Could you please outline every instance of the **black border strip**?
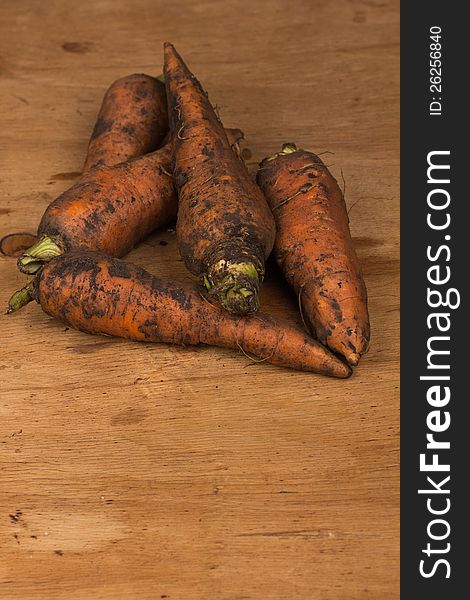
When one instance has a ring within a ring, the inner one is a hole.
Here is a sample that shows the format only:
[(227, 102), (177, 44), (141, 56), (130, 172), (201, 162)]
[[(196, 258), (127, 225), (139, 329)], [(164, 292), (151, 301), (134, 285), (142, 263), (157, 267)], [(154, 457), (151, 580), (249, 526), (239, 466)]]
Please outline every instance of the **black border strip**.
[[(470, 172), (470, 144), (463, 144), (470, 131), (469, 120), (463, 104), (470, 106), (467, 99), (469, 27), (457, 2), (401, 2), (401, 378), (401, 597), (405, 599), (455, 599), (467, 596), (469, 521), (465, 514), (470, 507), (465, 488), (470, 475), (470, 422), (467, 417), (470, 399), (465, 380), (470, 371), (464, 340), (470, 334), (469, 319), (466, 314), (470, 271), (470, 230), (466, 231), (466, 215), (470, 206), (470, 191), (464, 189), (465, 176)], [(439, 74), (430, 70), (438, 55), (432, 55), (431, 27), (440, 27), (441, 88), (430, 89), (430, 78)], [(432, 309), (430, 302), (438, 303), (438, 294), (428, 297), (428, 288), (445, 294), (452, 288), (458, 291), (450, 294), (451, 303), (456, 304), (460, 295), (460, 306), (456, 308), (441, 306)], [(429, 464), (433, 459), (450, 467), (449, 471), (423, 471), (420, 467), (420, 454), (426, 454), (425, 462)], [(426, 435), (432, 433), (434, 440), (450, 443), (450, 448), (428, 449)], [(450, 170), (433, 169), (427, 178), (428, 160), (450, 166)], [(429, 108), (432, 101), (441, 102), (441, 115), (431, 114)], [(431, 209), (427, 202), (446, 204), (449, 195), (449, 206), (442, 210)], [(438, 320), (442, 328), (449, 326), (448, 332), (439, 331), (436, 317), (429, 317), (434, 313), (447, 314)], [(433, 229), (427, 221), (429, 215), (434, 226), (450, 221), (445, 229)], [(428, 343), (432, 350), (449, 350), (451, 354), (429, 355)], [(420, 376), (450, 377), (449, 381), (420, 379)], [(450, 273), (448, 283), (430, 283), (429, 278), (444, 279)], [(439, 403), (448, 386), (451, 399)], [(428, 359), (440, 368), (429, 369)], [(419, 488), (435, 492), (418, 494)], [(431, 431), (439, 427), (444, 428), (442, 432)], [(433, 386), (438, 386), (432, 393), (427, 391)], [(428, 155), (437, 151), (450, 153)], [(437, 339), (441, 335), (450, 339)]]

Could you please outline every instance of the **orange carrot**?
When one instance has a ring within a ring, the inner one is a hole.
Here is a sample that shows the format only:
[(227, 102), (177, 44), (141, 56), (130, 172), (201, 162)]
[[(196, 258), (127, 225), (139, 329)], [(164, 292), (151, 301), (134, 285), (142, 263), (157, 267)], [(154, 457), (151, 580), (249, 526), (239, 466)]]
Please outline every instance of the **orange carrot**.
[(152, 231), (176, 218), (177, 200), (171, 175), (171, 144), (163, 148), (154, 152), (111, 167), (102, 167), (91, 171), (49, 205), (42, 218), (38, 230), (39, 240), (18, 259), (18, 267), (23, 272), (32, 274), (54, 256), (77, 249), (88, 249), (99, 250), (115, 256), (123, 256)]
[(96, 252), (74, 252), (54, 258), (40, 270), (27, 289), (22, 290), (38, 302), (46, 313), (63, 321), (73, 328), (92, 334), (104, 334), (147, 342), (162, 342), (171, 344), (190, 345), (205, 344), (237, 349), (273, 364), (343, 378), (350, 376), (350, 368), (298, 328), (276, 321), (263, 313), (243, 318), (232, 315), (203, 298), (197, 285), (193, 283), (176, 283), (152, 276), (141, 268)]
[(89, 143), (87, 156), (83, 169), (83, 174), (99, 166), (111, 166), (155, 150), (158, 148), (168, 130), (167, 104), (164, 84), (157, 79), (144, 74), (134, 74), (119, 79), (112, 84), (106, 93)]
[(303, 317), (311, 332), (323, 343), (333, 350), (344, 355), (351, 365), (356, 365), (368, 347), (370, 332), (366, 289), (349, 230), (349, 221), (343, 195), (336, 181), (321, 160), (313, 153), (298, 149), (292, 144), (285, 144), (280, 152), (262, 162), (257, 176), (257, 180), (269, 203), (276, 220), (277, 234), (274, 251), (279, 265), (299, 299)]
[[(154, 229), (161, 227), (175, 219), (177, 210), (177, 200), (172, 177), (172, 148), (170, 142), (162, 149), (115, 166), (96, 168), (84, 176), (73, 186), (52, 202), (46, 210), (38, 228), (39, 240), (18, 259), (19, 270), (32, 275), (46, 262), (55, 256), (77, 249), (98, 250), (114, 256), (123, 256)], [(244, 136), (240, 130), (232, 129), (226, 132), (234, 152), (238, 152), (238, 142)]]
[(180, 253), (188, 269), (193, 273), (200, 276), (209, 293), (217, 298), (223, 307), (236, 314), (244, 314), (257, 310), (259, 286), (264, 276), (264, 264), (273, 246), (275, 231), (274, 221), (268, 206), (259, 189), (249, 175), (243, 163), (235, 157), (231, 150), (223, 127), (200, 84), (171, 44), (166, 43), (164, 49), (164, 69), (170, 122), (174, 147), (175, 181), (179, 197), (179, 209), (177, 223), (177, 237)]

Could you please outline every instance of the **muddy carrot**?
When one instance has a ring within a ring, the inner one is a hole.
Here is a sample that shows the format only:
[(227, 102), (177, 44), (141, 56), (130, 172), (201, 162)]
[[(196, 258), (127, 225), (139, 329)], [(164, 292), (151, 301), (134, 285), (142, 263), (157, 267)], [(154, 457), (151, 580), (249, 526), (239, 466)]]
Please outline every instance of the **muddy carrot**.
[(171, 44), (166, 43), (164, 49), (164, 72), (168, 102), (169, 117), (174, 146), (174, 175), (179, 197), (179, 208), (177, 224), (177, 237), (180, 253), (188, 269), (193, 273), (200, 276), (206, 288), (230, 313), (244, 314), (257, 310), (259, 287), (264, 275), (264, 263), (272, 248), (275, 232), (274, 220), (264, 197), (248, 173), (244, 164), (232, 154), (223, 126), (209, 101), (206, 93)]
[[(153, 276), (140, 267), (94, 252), (73, 252), (55, 258), (43, 267), (22, 293), (35, 299), (46, 313), (63, 321), (73, 328), (92, 334), (103, 334), (147, 342), (162, 342), (170, 344), (189, 345), (205, 344), (237, 349), (262, 360), (281, 366), (343, 378), (350, 376), (350, 368), (300, 329), (274, 320), (263, 313), (241, 318), (213, 305), (201, 295), (200, 289), (194, 282), (178, 283)], [(10, 303), (10, 312), (14, 311), (20, 298), (14, 296)]]
[[(112, 167), (100, 167), (83, 176), (77, 183), (52, 202), (46, 210), (38, 228), (38, 241), (18, 259), (18, 267), (23, 273), (33, 274), (45, 263), (55, 256), (77, 249), (98, 250), (113, 256), (123, 256), (152, 231), (163, 226), (176, 218), (177, 200), (172, 177), (172, 148), (169, 142), (162, 149)], [(238, 143), (244, 135), (239, 129), (229, 129), (227, 135), (234, 152), (238, 152)]]
[(168, 117), (165, 87), (163, 83), (157, 79), (144, 74), (134, 74), (119, 79), (112, 84), (105, 94), (89, 144), (87, 155), (83, 169), (84, 174), (99, 166), (112, 166), (124, 161), (137, 157), (157, 149), (168, 131)]
[(274, 251), (279, 265), (298, 298), (304, 320), (312, 333), (331, 349), (345, 356), (351, 365), (356, 365), (368, 346), (370, 334), (366, 289), (358, 259), (353, 246), (349, 228), (349, 221), (343, 195), (336, 181), (319, 157), (310, 152), (299, 149), (293, 144), (285, 144), (280, 152), (264, 160), (260, 165), (257, 180), (269, 203), (276, 220), (277, 233)]
[(88, 249), (99, 250), (115, 256), (123, 256), (154, 229), (164, 225), (176, 217), (177, 201), (171, 174), (167, 169), (171, 169), (171, 146), (167, 145), (163, 149), (112, 167), (103, 167), (93, 170), (51, 203), (44, 213), (38, 228), (38, 242), (26, 251), (18, 260), (18, 267), (23, 272), (32, 274), (54, 256), (76, 249)]

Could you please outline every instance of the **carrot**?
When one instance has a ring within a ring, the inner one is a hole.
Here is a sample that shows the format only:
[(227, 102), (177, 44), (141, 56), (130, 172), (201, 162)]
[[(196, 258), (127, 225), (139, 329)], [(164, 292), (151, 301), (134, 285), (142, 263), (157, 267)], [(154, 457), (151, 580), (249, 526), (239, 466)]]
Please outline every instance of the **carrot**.
[[(89, 143), (87, 155), (81, 176), (88, 175), (94, 168), (106, 166), (110, 167), (157, 149), (168, 132), (168, 116), (165, 86), (159, 79), (143, 74), (134, 74), (116, 80), (107, 90)], [(36, 252), (36, 243), (25, 252)], [(39, 247), (43, 249), (42, 240)]]
[(279, 265), (288, 281), (298, 296), (304, 320), (313, 334), (331, 349), (344, 355), (351, 366), (356, 364), (368, 347), (370, 332), (366, 289), (349, 230), (349, 221), (343, 195), (336, 181), (318, 156), (310, 152), (298, 149), (292, 144), (285, 144), (280, 152), (262, 161), (257, 176), (257, 180), (267, 199), (276, 219), (277, 233), (274, 251)]
[(87, 155), (83, 169), (83, 174), (99, 166), (112, 166), (129, 159), (137, 157), (157, 149), (168, 130), (167, 104), (164, 84), (157, 79), (144, 74), (134, 74), (119, 79), (110, 86), (106, 93), (89, 143)]
[(23, 291), (36, 300), (47, 314), (63, 321), (73, 328), (89, 333), (109, 335), (147, 342), (160, 342), (183, 345), (205, 344), (237, 349), (273, 364), (343, 378), (350, 376), (350, 368), (298, 328), (276, 321), (262, 313), (244, 318), (232, 315), (203, 298), (195, 283), (176, 283), (153, 276), (141, 268), (96, 252), (75, 252), (55, 258), (43, 267)]
[(164, 68), (170, 123), (174, 146), (174, 175), (179, 197), (179, 209), (177, 223), (177, 237), (180, 253), (188, 269), (193, 273), (200, 276), (207, 290), (230, 312), (244, 314), (258, 309), (258, 290), (264, 275), (264, 263), (273, 246), (275, 231), (274, 220), (259, 189), (249, 175), (244, 164), (233, 155), (223, 128), (202, 87), (170, 43), (164, 45)]
[(76, 249), (88, 249), (99, 250), (115, 256), (123, 256), (154, 229), (167, 223), (176, 217), (177, 201), (171, 174), (167, 169), (171, 169), (171, 144), (150, 154), (110, 167), (105, 166), (91, 171), (49, 205), (42, 218), (38, 230), (39, 240), (18, 259), (18, 267), (23, 272), (32, 274), (54, 256)]
[[(38, 230), (39, 240), (18, 259), (19, 270), (32, 275), (46, 262), (55, 256), (77, 249), (98, 250), (114, 256), (123, 256), (152, 231), (176, 219), (177, 201), (171, 174), (172, 164), (172, 149), (169, 143), (160, 150), (111, 167), (102, 167), (91, 171), (49, 205), (42, 218)], [(234, 151), (238, 152), (238, 141), (244, 136), (240, 130), (230, 129), (227, 134)]]

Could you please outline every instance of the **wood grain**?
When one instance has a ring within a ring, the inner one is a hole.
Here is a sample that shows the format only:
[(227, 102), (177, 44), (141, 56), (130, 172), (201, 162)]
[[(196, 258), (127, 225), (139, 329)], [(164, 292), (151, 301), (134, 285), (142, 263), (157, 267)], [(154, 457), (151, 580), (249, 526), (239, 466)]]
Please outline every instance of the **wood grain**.
[[(338, 381), (257, 364), (234, 352), (203, 347), (190, 349), (145, 345), (84, 335), (51, 320), (34, 304), (13, 316), (0, 318), (2, 346), (0, 424), (0, 599), (151, 599), (238, 600), (259, 599), (384, 600), (398, 597), (399, 494), (398, 441), (398, 219), (399, 17), (397, 0), (261, 0), (257, 1), (65, 0), (3, 0), (0, 9), (0, 236), (16, 231), (33, 232), (47, 203), (71, 184), (82, 165), (87, 143), (105, 88), (116, 78), (132, 72), (161, 73), (162, 41), (171, 39), (207, 87), (226, 124), (244, 129), (253, 164), (288, 140), (325, 155), (333, 173), (345, 184), (352, 229), (369, 290), (372, 330), (371, 350), (349, 381)], [(157, 274), (188, 277), (177, 253), (173, 231), (160, 231), (130, 254), (129, 259)], [(272, 262), (262, 299), (265, 309), (297, 320), (296, 303)], [(25, 282), (11, 258), (0, 257), (0, 301), (4, 307), (11, 292)]]

